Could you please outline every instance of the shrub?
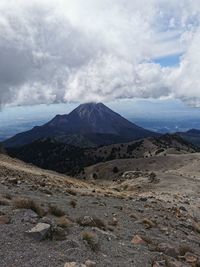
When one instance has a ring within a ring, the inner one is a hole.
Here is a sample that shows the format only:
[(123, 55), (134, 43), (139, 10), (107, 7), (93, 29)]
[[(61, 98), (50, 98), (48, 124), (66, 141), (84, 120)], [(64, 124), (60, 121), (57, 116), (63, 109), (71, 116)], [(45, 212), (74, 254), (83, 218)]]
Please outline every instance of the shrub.
[(94, 178), (92, 179), (96, 179), (94, 180), (98, 179), (98, 175), (95, 173), (93, 173), (92, 177)]
[(106, 229), (106, 225), (105, 224), (101, 219), (94, 217), (96, 218), (89, 217), (89, 219), (85, 220), (85, 217), (82, 217), (78, 219), (77, 222), (79, 225), (84, 226), (92, 227), (96, 227), (100, 229), (104, 229), (104, 230)]
[(74, 209), (76, 207), (77, 203), (77, 201), (76, 200), (72, 200), (71, 199), (70, 204)]
[(42, 208), (37, 202), (32, 199), (19, 197), (19, 198), (14, 199), (13, 202), (13, 206), (18, 209), (30, 209), (37, 213), (40, 217), (44, 216), (45, 215), (45, 211)]
[(118, 173), (119, 171), (118, 167), (114, 167), (112, 171), (114, 172), (112, 173)]
[(97, 251), (99, 248), (98, 238), (96, 234), (92, 232), (83, 232), (82, 235), (83, 240), (85, 240), (89, 246), (92, 251)]
[(56, 223), (57, 223), (58, 226), (63, 228), (67, 228), (71, 227), (73, 223), (71, 223), (73, 222), (66, 217), (67, 216), (63, 216), (59, 218), (58, 218)]
[(61, 217), (65, 215), (65, 213), (62, 209), (55, 205), (50, 204), (49, 207), (49, 213), (57, 217)]

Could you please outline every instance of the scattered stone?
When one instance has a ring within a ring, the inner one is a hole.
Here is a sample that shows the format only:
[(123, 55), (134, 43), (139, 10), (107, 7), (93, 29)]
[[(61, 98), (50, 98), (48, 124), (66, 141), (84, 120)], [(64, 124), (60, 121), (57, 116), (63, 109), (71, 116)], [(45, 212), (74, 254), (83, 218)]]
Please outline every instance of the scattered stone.
[(49, 233), (50, 235), (51, 228), (50, 224), (42, 223), (38, 223), (37, 225), (30, 230), (25, 232), (27, 234), (35, 239), (39, 241), (43, 240), (48, 237)]
[(117, 226), (118, 222), (118, 219), (115, 217), (113, 217), (111, 221), (108, 223), (112, 226)]
[(92, 217), (88, 216), (85, 216), (81, 219), (80, 224), (83, 226), (87, 226), (93, 224), (93, 222), (94, 222)]
[(88, 267), (84, 264), (83, 264), (75, 262), (67, 262), (69, 263), (65, 263), (64, 267)]
[(166, 267), (165, 261), (155, 261), (152, 266), (153, 267)]
[(142, 239), (143, 238), (138, 235), (135, 235), (132, 240), (131, 243), (135, 245), (144, 245), (147, 243)]
[(157, 250), (160, 252), (162, 252), (166, 255), (174, 258), (177, 258), (179, 254), (178, 248), (175, 247), (167, 243), (162, 243), (158, 244)]
[(111, 237), (115, 239), (118, 237), (116, 235), (108, 231), (105, 231), (100, 229), (96, 227), (91, 228), (96, 232), (97, 232), (108, 237), (109, 237), (109, 240)]
[(184, 206), (180, 206), (180, 210), (187, 212), (187, 210)]
[(145, 202), (149, 199), (146, 197), (141, 197), (139, 200), (139, 201), (144, 202)]
[(200, 233), (200, 223), (198, 223), (194, 222), (192, 226), (194, 231), (195, 231), (199, 233)]
[(191, 264), (195, 266), (196, 266), (196, 265), (198, 261), (198, 257), (192, 253), (188, 252), (187, 252), (184, 257), (187, 263)]
[(166, 262), (166, 266), (169, 267), (189, 267), (191, 266), (186, 263), (181, 262), (173, 258), (169, 258), (171, 259), (167, 259)]
[(96, 262), (89, 260), (88, 259), (85, 263), (86, 266), (89, 267), (96, 267)]
[(13, 185), (17, 185), (18, 181), (18, 179), (16, 178), (10, 178), (6, 181), (9, 181), (7, 182)]
[(38, 218), (39, 218), (38, 214), (34, 212), (35, 211), (28, 209), (30, 210), (27, 210), (25, 211), (23, 216), (22, 218), (22, 222), (26, 222), (34, 224), (37, 223)]
[(1, 217), (0, 215), (0, 225), (7, 224), (11, 223), (10, 222), (9, 216), (8, 218), (6, 215), (2, 215)]

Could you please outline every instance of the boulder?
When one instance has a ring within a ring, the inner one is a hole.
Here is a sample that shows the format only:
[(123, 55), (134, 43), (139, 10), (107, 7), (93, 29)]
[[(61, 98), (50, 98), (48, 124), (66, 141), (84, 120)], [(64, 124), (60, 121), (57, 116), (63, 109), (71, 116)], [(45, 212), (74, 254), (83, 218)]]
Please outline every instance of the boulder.
[(38, 223), (37, 225), (30, 230), (26, 231), (26, 234), (31, 237), (32, 237), (37, 240), (40, 241), (45, 239), (46, 238), (47, 238), (51, 231), (51, 226), (49, 224), (43, 223)]

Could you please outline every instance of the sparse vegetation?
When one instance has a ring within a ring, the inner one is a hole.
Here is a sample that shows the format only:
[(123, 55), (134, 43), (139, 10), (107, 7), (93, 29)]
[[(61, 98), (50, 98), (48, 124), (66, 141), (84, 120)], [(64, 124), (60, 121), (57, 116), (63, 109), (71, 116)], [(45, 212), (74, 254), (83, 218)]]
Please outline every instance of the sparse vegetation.
[(94, 180), (98, 179), (98, 175), (95, 173), (93, 173), (92, 177), (94, 178), (92, 179), (96, 179)]
[(106, 225), (103, 221), (103, 220), (100, 219), (95, 217), (93, 218), (94, 217), (89, 217), (89, 219), (87, 220), (85, 220), (85, 217), (81, 217), (77, 219), (77, 223), (82, 226), (96, 227), (100, 229), (106, 229)]
[(27, 198), (19, 197), (12, 200), (12, 201), (14, 208), (19, 209), (30, 209), (37, 213), (40, 217), (44, 216), (46, 212), (45, 211), (41, 206), (41, 205), (36, 202), (35, 200)]
[(63, 216), (59, 218), (58, 218), (56, 222), (58, 226), (63, 228), (67, 228), (67, 229), (71, 227), (73, 224), (71, 220), (69, 220), (67, 216)]
[(92, 251), (97, 251), (99, 248), (98, 238), (96, 234), (92, 232), (86, 231), (88, 232), (83, 232), (82, 235), (83, 240), (85, 240), (89, 246)]
[(53, 204), (50, 204), (49, 207), (49, 213), (57, 217), (61, 217), (65, 215), (65, 212), (59, 207)]

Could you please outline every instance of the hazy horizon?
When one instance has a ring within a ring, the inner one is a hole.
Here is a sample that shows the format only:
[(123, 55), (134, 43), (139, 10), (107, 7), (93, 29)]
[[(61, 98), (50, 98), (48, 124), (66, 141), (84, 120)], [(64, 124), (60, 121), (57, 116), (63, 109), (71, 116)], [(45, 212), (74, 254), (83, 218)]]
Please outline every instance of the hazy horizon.
[[(141, 100), (123, 100), (104, 103), (109, 107), (131, 121), (145, 128), (155, 131), (164, 133), (167, 132), (186, 131), (193, 128), (200, 129), (200, 116), (199, 109), (188, 106), (179, 100)], [(16, 134), (30, 129), (35, 126), (39, 126), (47, 122), (58, 114), (67, 114), (79, 105), (79, 103), (65, 103), (61, 104), (43, 105), (13, 107), (3, 108), (0, 113), (0, 141), (10, 137)]]

